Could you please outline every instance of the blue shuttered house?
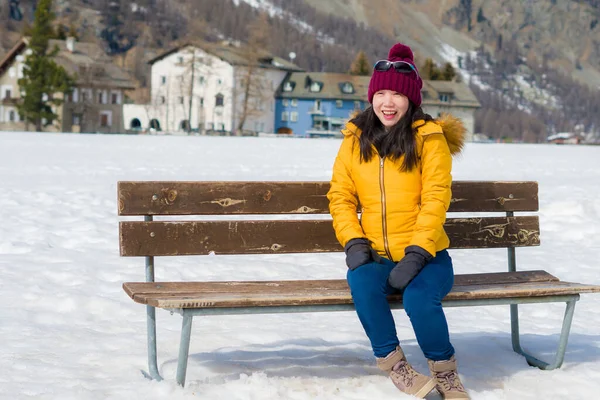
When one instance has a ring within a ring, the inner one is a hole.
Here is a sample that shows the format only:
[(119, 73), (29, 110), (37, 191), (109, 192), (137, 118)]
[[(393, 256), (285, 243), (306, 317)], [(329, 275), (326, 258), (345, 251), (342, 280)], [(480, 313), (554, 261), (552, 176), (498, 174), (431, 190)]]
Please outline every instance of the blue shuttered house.
[[(355, 112), (363, 110), (369, 106), (367, 93), (370, 77), (335, 73), (292, 72), (288, 74), (279, 87), (275, 95), (275, 118), (274, 127), (276, 133), (289, 134), (300, 137), (341, 137), (340, 130)], [(466, 84), (459, 82), (425, 80), (422, 91), (423, 101), (422, 106), (424, 110), (435, 118), (444, 112), (450, 113), (463, 120), (466, 127), (469, 141), (474, 130), (474, 112), (480, 105), (473, 93)]]
[(367, 92), (370, 77), (333, 73), (296, 72), (288, 74), (281, 84), (276, 94), (275, 111), (275, 132), (303, 137), (341, 136), (340, 130), (354, 112), (362, 110), (368, 105)]

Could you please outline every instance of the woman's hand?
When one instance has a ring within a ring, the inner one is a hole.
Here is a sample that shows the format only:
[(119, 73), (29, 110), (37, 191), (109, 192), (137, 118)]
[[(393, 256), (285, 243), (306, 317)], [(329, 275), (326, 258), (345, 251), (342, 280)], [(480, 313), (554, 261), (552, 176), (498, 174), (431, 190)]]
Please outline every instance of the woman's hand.
[(346, 263), (349, 269), (353, 270), (363, 265), (373, 261), (379, 263), (381, 259), (381, 257), (369, 244), (368, 240), (364, 238), (356, 238), (349, 240), (345, 247), (346, 259)]
[(392, 270), (388, 279), (388, 283), (394, 288), (398, 290), (403, 291), (408, 285), (420, 272), (423, 268), (433, 257), (431, 254), (419, 246), (413, 245), (407, 247), (405, 250), (405, 255)]

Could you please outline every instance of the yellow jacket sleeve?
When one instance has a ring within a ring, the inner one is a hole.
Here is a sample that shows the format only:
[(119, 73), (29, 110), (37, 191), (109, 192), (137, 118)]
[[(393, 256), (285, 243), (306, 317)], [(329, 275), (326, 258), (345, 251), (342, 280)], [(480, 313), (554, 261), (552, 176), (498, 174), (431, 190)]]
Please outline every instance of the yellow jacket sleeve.
[(420, 210), (418, 215), (414, 232), (410, 244), (420, 246), (434, 256), (436, 255), (436, 242), (442, 234), (447, 212), (451, 199), (451, 178), (452, 158), (446, 139), (442, 133), (435, 133), (424, 136), (423, 150), (421, 154), (422, 185)]
[(351, 168), (353, 152), (353, 148), (356, 138), (353, 136), (346, 136), (343, 140), (334, 163), (330, 189), (327, 195), (329, 202), (329, 207), (333, 220), (333, 226), (338, 240), (343, 247), (348, 241), (354, 238), (361, 238), (365, 237), (357, 215), (358, 200), (356, 188), (351, 175)]

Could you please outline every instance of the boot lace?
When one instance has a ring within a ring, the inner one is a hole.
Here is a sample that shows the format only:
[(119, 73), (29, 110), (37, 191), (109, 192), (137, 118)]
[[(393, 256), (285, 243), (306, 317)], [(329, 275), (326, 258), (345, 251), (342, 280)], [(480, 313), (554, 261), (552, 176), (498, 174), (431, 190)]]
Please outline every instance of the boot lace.
[(449, 371), (436, 373), (436, 377), (439, 384), (441, 384), (445, 391), (450, 391), (454, 390), (458, 391), (465, 392), (465, 390), (456, 371), (454, 369)]
[(409, 364), (407, 361), (403, 360), (398, 363), (393, 367), (392, 371), (396, 377), (396, 379), (400, 379), (404, 385), (404, 386), (408, 387), (412, 386), (414, 382), (414, 378), (416, 377), (417, 373)]

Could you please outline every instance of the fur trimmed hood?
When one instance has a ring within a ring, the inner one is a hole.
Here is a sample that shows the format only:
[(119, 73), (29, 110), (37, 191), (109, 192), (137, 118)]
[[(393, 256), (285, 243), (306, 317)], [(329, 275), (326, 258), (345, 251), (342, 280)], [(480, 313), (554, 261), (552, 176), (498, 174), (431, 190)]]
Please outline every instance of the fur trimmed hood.
[[(445, 137), (452, 155), (456, 155), (461, 153), (465, 143), (466, 137), (466, 128), (460, 119), (448, 113), (442, 113), (439, 118), (438, 118), (433, 121), (435, 125), (437, 125), (442, 129), (432, 133), (443, 133)], [(426, 124), (423, 128), (427, 126)]]

